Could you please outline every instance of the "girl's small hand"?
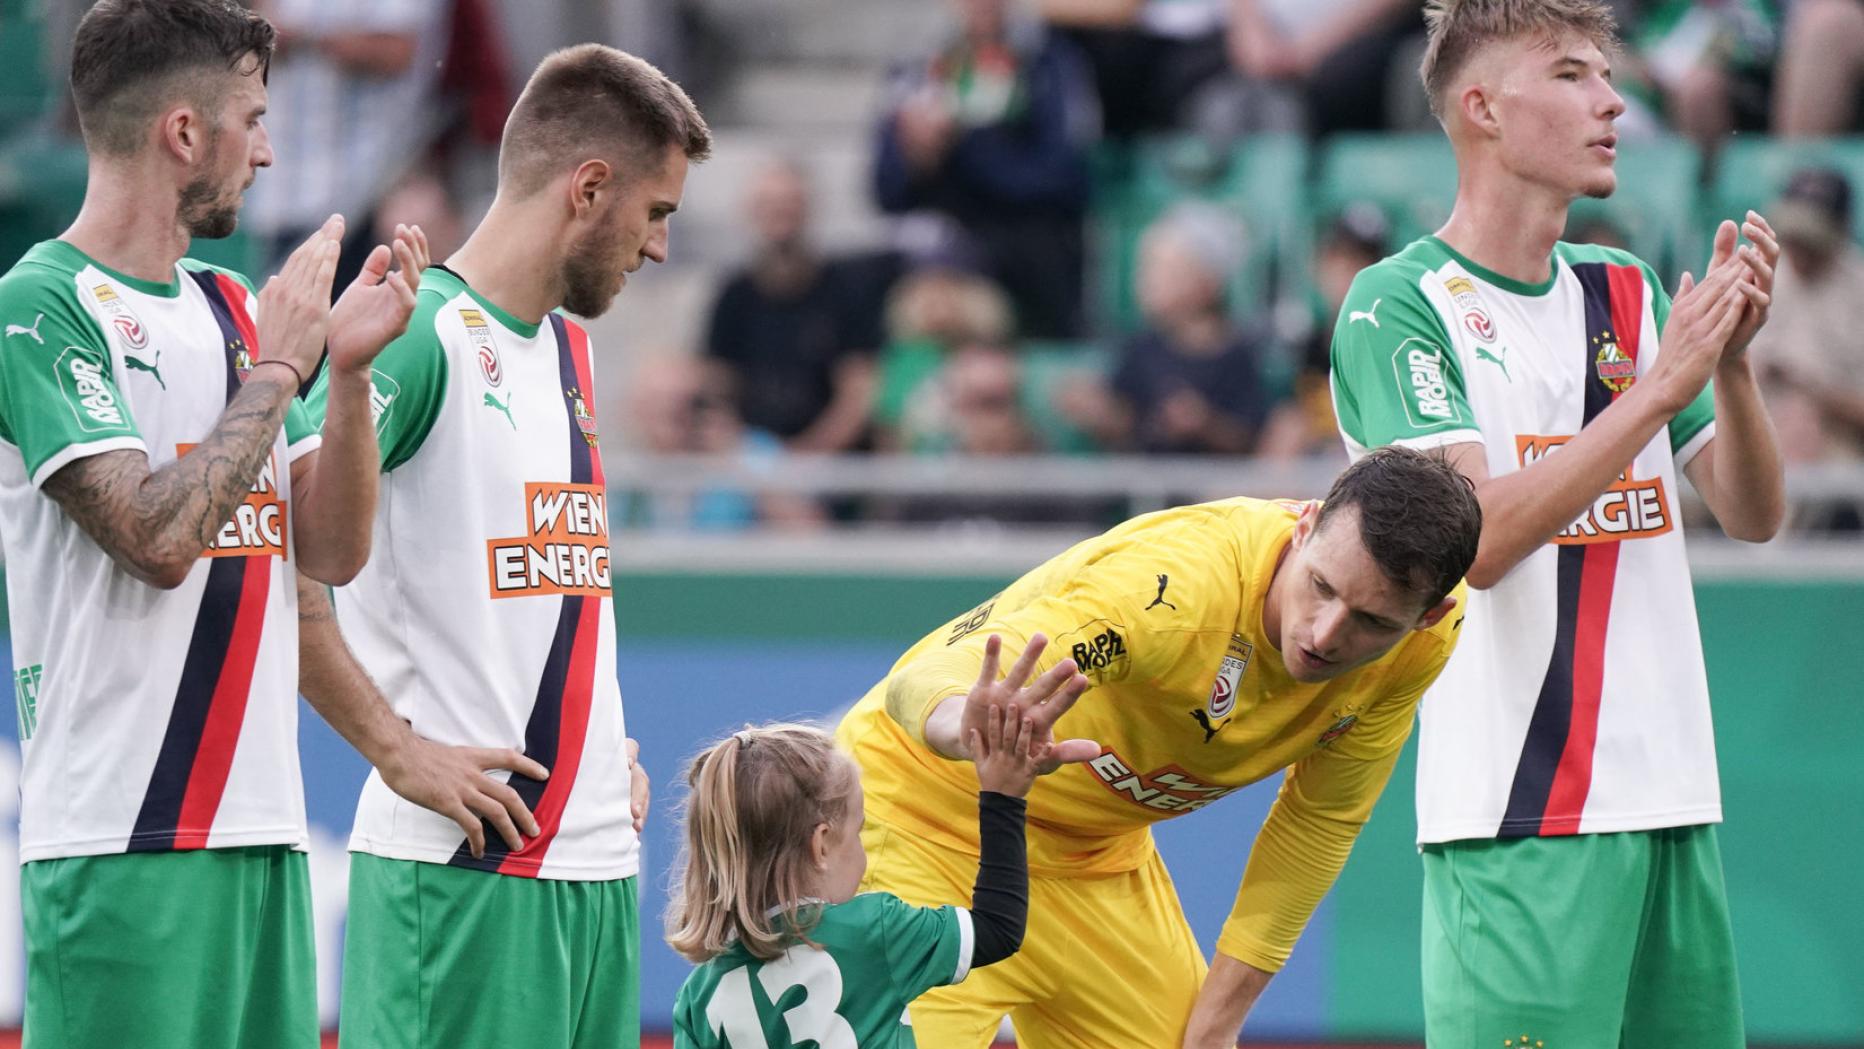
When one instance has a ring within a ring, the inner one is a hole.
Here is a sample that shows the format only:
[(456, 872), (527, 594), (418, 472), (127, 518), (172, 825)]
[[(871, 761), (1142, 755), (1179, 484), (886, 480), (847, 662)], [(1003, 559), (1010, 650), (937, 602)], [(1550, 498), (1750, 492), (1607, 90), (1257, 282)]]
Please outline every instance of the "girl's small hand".
[(1013, 797), (1024, 798), (1041, 772), (1035, 749), (1035, 727), (1032, 719), (1023, 717), (1016, 704), (1012, 703), (1006, 707), (992, 704), (984, 714), (984, 731), (972, 730), (970, 744), (978, 775), (980, 788)]

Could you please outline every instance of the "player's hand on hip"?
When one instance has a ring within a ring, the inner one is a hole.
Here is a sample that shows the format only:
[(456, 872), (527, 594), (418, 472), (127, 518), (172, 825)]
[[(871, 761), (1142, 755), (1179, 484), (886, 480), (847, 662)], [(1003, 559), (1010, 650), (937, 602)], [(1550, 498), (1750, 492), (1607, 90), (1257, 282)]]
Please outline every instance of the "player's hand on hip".
[(323, 352), (331, 313), (330, 296), (344, 228), (342, 216), (332, 215), (321, 228), (289, 255), (278, 273), (268, 280), (259, 293), (258, 346), (249, 348), (255, 358), (284, 362), (306, 379), (312, 374)]
[(978, 681), (966, 698), (959, 737), (967, 749), (974, 734), (980, 735), (987, 729), (986, 716), (991, 706), (1016, 705), (1033, 724), (1033, 750), (1041, 773), (1051, 772), (1064, 763), (1088, 760), (1100, 754), (1098, 745), (1086, 740), (1054, 741), (1054, 725), (1090, 685), (1072, 659), (1064, 659), (1044, 673), (1029, 680), (1049, 639), (1037, 632), (1002, 679), (998, 679), (1001, 639), (997, 634), (988, 638)]
[(1025, 796), (1042, 770), (1035, 753), (1035, 727), (1032, 719), (1024, 717), (1014, 702), (1005, 707), (991, 705), (985, 713), (985, 729), (980, 733), (974, 730), (969, 742), (981, 789), (1020, 798)]
[(428, 263), (425, 235), (417, 228), (398, 224), (392, 245), (377, 245), (366, 260), (361, 271), (331, 310), (329, 338), (330, 366), (334, 370), (366, 373), (381, 350), (405, 331), (413, 312), (421, 273)]
[(477, 859), (485, 853), (485, 827), (489, 824), (512, 852), (522, 849), (525, 837), (537, 837), (540, 828), (526, 804), (512, 787), (486, 774), (502, 768), (541, 781), (550, 774), (541, 764), (513, 749), (448, 746), (413, 736), (394, 758), (378, 767), (387, 786), (402, 798), (456, 821), (465, 834), (471, 854)]
[(634, 830), (638, 834), (644, 830), (651, 795), (650, 782), (647, 772), (639, 761), (639, 744), (634, 738), (628, 738), (625, 742), (631, 777), (631, 812)]

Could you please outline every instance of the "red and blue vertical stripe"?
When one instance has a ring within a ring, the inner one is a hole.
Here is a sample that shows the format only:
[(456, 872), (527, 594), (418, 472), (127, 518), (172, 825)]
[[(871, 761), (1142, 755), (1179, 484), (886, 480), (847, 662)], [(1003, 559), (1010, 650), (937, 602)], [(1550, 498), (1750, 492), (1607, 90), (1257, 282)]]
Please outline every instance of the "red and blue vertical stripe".
[[(212, 558), (167, 727), (128, 845), (131, 853), (206, 848), (240, 737), (263, 630), (273, 567), (268, 556)], [(198, 271), (190, 274), (205, 294), (225, 340), (226, 398), (230, 402), (242, 383), (234, 362), (240, 349), (253, 354), (257, 339), (246, 305), (247, 290), (236, 281), (219, 273)]]
[[(1571, 835), (1577, 833), (1590, 788), (1605, 668), (1604, 657), (1621, 543), (1616, 541), (1557, 546), (1557, 615), (1554, 645), (1518, 762), (1499, 837)], [(1579, 363), (1585, 370), (1584, 424), (1590, 424), (1617, 396), (1598, 375), (1596, 356), (1604, 341), (1615, 338), (1622, 353), (1636, 362), (1643, 315), (1644, 279), (1639, 267), (1604, 263), (1583, 263), (1572, 266), (1584, 292), (1587, 337)]]
[[(565, 594), (526, 730), (524, 752), (550, 770), (550, 777), (542, 782), (514, 771), (508, 781), (533, 814), (541, 832), (514, 853), (486, 822), (484, 856), (475, 860), (464, 841), (449, 862), (453, 865), (535, 878), (561, 826), (583, 754), (594, 693), (596, 657), (605, 602), (597, 597)], [(598, 446), (586, 437), (577, 417), (578, 395), (586, 411), (593, 412), (588, 335), (581, 327), (554, 313), (548, 316), (559, 348), (559, 384), (563, 389), (570, 483), (605, 485)]]

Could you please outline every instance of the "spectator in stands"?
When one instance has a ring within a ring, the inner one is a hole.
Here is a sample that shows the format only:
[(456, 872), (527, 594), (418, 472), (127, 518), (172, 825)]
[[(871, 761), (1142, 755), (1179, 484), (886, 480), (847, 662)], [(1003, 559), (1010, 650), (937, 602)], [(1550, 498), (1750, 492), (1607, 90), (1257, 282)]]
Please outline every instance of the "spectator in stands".
[(1226, 294), (1241, 259), (1241, 233), (1223, 213), (1203, 205), (1181, 205), (1149, 228), (1141, 241), (1137, 296), (1147, 326), (1122, 345), (1109, 383), (1075, 384), (1064, 391), (1063, 413), (1108, 446), (1156, 454), (1248, 454), (1254, 447), (1272, 406), (1260, 368), (1270, 340), (1256, 325), (1240, 326), (1227, 313)]
[[(651, 455), (707, 455), (736, 460), (759, 473), (776, 469), (784, 448), (775, 435), (747, 426), (738, 412), (734, 377), (719, 363), (687, 355), (663, 354), (639, 362), (629, 387), (630, 420), (639, 449)], [(759, 494), (725, 485), (687, 495), (634, 491), (616, 491), (616, 521), (628, 527), (709, 532), (742, 530), (758, 524), (808, 528), (824, 521), (821, 511), (807, 499), (780, 493)]]
[(1092, 69), (1106, 135), (1117, 139), (1141, 133), (1202, 126), (1211, 107), (1223, 105), (1223, 88), (1230, 80), (1226, 28), (1231, 0), (1038, 0), (1037, 8), (1044, 20), (1078, 46)]
[(1787, 10), (1773, 101), (1772, 131), (1783, 136), (1832, 136), (1858, 131), (1858, 100), (1864, 92), (1864, 6), (1853, 0), (1795, 0)]
[(1338, 436), (1329, 380), (1331, 342), (1339, 311), (1355, 276), (1362, 270), (1384, 258), (1390, 252), (1390, 224), (1384, 212), (1375, 204), (1361, 200), (1345, 206), (1322, 233), (1316, 252), (1312, 282), (1312, 324), (1298, 342), (1292, 398), (1274, 411), (1257, 452), (1266, 457), (1285, 460), (1313, 456), (1344, 460), (1344, 451)]
[(1036, 24), (1010, 20), (1007, 0), (956, 0), (961, 16), (957, 35), (933, 56), (894, 73), (888, 106), (880, 124), (875, 176), (878, 203), (888, 213), (933, 211), (953, 218), (977, 245), (987, 272), (1004, 286), (1016, 305), (1018, 330), (1032, 337), (1068, 337), (1077, 334), (1082, 324), (1083, 218), (1088, 189), (1087, 150), (1097, 136), (1097, 116), (1089, 74), (1075, 47)]
[[(908, 414), (908, 446), (915, 452), (986, 459), (1039, 454), (1047, 452), (1023, 403), (1023, 372), (1018, 358), (1005, 346), (978, 339), (955, 349), (926, 396), (915, 401)], [(1104, 515), (1100, 500), (1019, 493), (921, 496), (885, 501), (878, 517), (916, 523), (993, 522), (1007, 524), (1032, 524), (1097, 521)]]
[(451, 0), (264, 0), (253, 5), (277, 27), (279, 44), (269, 72), (267, 124), (275, 156), (272, 172), (253, 186), (241, 221), (261, 239), (267, 263), (259, 272), (272, 272), (282, 257), (334, 212), (345, 215), (347, 229), (336, 277), (340, 289), (357, 274), (374, 240), (376, 202), (425, 153), (444, 116), (435, 101), (440, 61), (447, 47)]
[(880, 340), (875, 309), (869, 308), (846, 267), (821, 255), (809, 236), (809, 186), (805, 173), (791, 161), (773, 160), (750, 180), (745, 199), (746, 221), (754, 241), (750, 261), (725, 283), (712, 309), (706, 341), (706, 354), (733, 369), (743, 394), (743, 415), (747, 424), (778, 436), (794, 451), (837, 452), (853, 448), (866, 434), (874, 383), (874, 354)]
[(885, 310), (887, 337), (880, 359), (878, 386), (873, 412), (877, 443), (884, 449), (902, 448), (901, 428), (908, 410), (937, 379), (951, 353), (969, 343), (1008, 345), (1013, 333), (1012, 306), (1002, 289), (976, 271), (974, 258), (948, 242), (943, 247), (910, 257), (908, 273), (893, 286)]
[(1852, 187), (1837, 170), (1814, 168), (1795, 172), (1772, 211), (1783, 252), (1776, 279), (1771, 320), (1750, 348), (1781, 430), (1782, 452), (1790, 462), (1864, 460), (1864, 340), (1864, 255), (1851, 238), (1854, 204)]
[(1413, 0), (1232, 0), (1227, 43), (1233, 68), (1250, 84), (1279, 88), (1298, 96), (1309, 133), (1317, 136), (1345, 130), (1381, 130), (1391, 125), (1391, 90), (1394, 82), (1415, 93), (1410, 69), (1396, 59), (1423, 34), (1421, 5)]
[(1713, 151), (1731, 132), (1766, 130), (1779, 35), (1775, 4), (1768, 0), (1660, 0), (1647, 5), (1636, 25), (1628, 29), (1641, 79), (1655, 89), (1659, 106), (1670, 125), (1708, 151)]

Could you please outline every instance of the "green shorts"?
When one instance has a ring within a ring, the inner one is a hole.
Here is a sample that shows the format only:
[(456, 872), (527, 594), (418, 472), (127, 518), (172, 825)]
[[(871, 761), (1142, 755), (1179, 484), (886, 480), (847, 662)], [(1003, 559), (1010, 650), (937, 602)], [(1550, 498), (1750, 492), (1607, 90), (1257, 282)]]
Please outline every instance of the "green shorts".
[(24, 1047), (36, 1049), (314, 1049), (319, 1043), (313, 927), (307, 857), (282, 845), (62, 858), (29, 862), (20, 871), (27, 958)]
[(341, 1049), (614, 1049), (639, 1045), (639, 925), (636, 880), (578, 881), (535, 879), (352, 853), (339, 1034)]
[(1697, 826), (1652, 831), (1461, 842), (1425, 846), (1422, 957), (1427, 1044), (1434, 1049), (1548, 1049), (1685, 1046), (1695, 1049), (1739, 1049), (1745, 1045), (1733, 940), (1715, 827)]

